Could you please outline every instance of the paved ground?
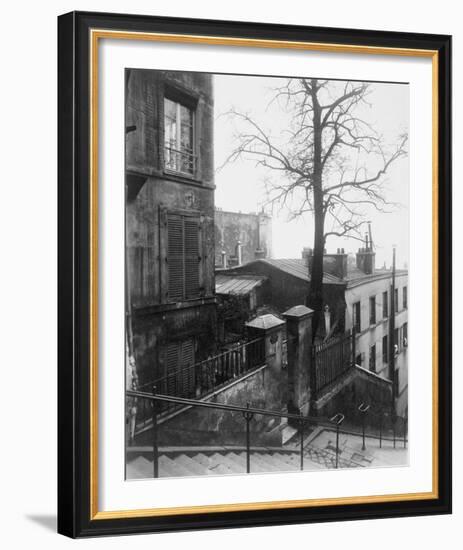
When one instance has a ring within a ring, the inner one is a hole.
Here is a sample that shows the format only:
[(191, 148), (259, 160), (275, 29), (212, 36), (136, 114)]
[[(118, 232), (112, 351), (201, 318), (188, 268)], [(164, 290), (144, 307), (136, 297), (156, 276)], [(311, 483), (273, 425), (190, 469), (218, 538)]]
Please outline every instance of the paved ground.
[[(403, 440), (397, 440), (395, 449), (392, 440), (383, 440), (380, 448), (378, 439), (366, 437), (365, 442), (366, 449), (362, 451), (362, 436), (341, 433), (339, 436), (339, 457), (342, 462), (340, 467), (382, 467), (404, 465), (408, 465), (408, 449), (404, 448)], [(336, 457), (336, 435), (335, 431), (320, 429), (314, 431), (306, 441), (306, 446), (315, 449), (319, 449), (332, 456)]]

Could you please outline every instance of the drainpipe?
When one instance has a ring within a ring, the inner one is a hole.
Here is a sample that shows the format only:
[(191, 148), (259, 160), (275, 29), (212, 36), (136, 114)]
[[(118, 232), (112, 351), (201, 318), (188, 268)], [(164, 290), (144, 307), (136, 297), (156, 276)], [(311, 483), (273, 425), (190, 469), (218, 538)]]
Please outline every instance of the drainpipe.
[(395, 320), (395, 286), (396, 264), (396, 249), (394, 245), (393, 250), (392, 277), (390, 306), (389, 333), (389, 374), (392, 385), (392, 404), (391, 402), (392, 415), (395, 415), (395, 396), (396, 392), (395, 383), (395, 363), (394, 342)]

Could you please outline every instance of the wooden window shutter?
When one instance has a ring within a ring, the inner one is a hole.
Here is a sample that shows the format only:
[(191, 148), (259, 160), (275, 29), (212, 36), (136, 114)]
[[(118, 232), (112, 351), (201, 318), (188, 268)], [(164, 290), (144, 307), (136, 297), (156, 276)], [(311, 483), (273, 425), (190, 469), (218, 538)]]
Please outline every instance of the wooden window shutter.
[(178, 342), (170, 343), (166, 346), (166, 387), (160, 391), (165, 391), (167, 395), (177, 395), (177, 372), (179, 364), (179, 352), (180, 350)]
[(185, 299), (192, 299), (200, 296), (200, 246), (199, 231), (200, 229), (199, 220), (191, 217), (174, 214), (167, 214), (167, 221), (168, 239), (167, 248), (168, 282), (168, 293), (169, 301), (179, 301)]
[(184, 296), (184, 249), (183, 226), (183, 220), (181, 216), (169, 214), (167, 218), (168, 236), (168, 292), (170, 300), (181, 300)]
[(194, 392), (194, 343), (192, 338), (184, 340), (181, 345), (180, 377), (181, 383), (180, 383), (182, 395), (189, 396)]
[(199, 253), (199, 225), (198, 220), (186, 218), (184, 220), (185, 259), (185, 291), (187, 299), (196, 298), (200, 296), (199, 269), (200, 256)]

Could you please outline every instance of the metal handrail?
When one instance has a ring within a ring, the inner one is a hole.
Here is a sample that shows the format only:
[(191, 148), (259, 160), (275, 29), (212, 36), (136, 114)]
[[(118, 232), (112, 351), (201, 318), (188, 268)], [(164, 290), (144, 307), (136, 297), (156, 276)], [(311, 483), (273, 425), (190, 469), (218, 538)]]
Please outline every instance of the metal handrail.
[[(293, 413), (251, 407), (248, 402), (246, 407), (221, 403), (213, 403), (191, 399), (159, 394), (156, 393), (156, 386), (153, 386), (153, 393), (131, 390), (126, 390), (126, 395), (133, 398), (149, 399), (153, 402), (152, 418), (153, 426), (153, 473), (155, 478), (159, 476), (158, 416), (157, 402), (175, 403), (187, 407), (200, 407), (241, 413), (246, 423), (246, 472), (250, 473), (251, 444), (250, 439), (250, 423), (255, 415), (269, 416), (296, 420), (300, 428), (300, 469), (304, 470), (304, 428), (307, 423), (313, 423), (320, 427), (335, 428), (336, 436), (335, 468), (339, 468), (339, 435), (342, 433), (362, 436), (362, 449), (366, 450), (365, 441), (366, 434), (365, 425), (365, 414), (370, 410), (370, 406), (361, 403), (358, 409), (362, 414), (362, 431), (358, 433), (351, 430), (341, 430), (339, 426), (346, 420), (344, 414), (338, 412), (327, 421), (323, 421), (320, 417), (298, 415)], [(382, 441), (390, 438), (384, 438), (382, 434), (382, 418), (390, 415), (386, 413), (381, 413), (380, 420), (379, 446), (382, 447)], [(396, 446), (396, 420), (401, 417), (396, 416), (391, 419), (393, 431), (393, 439), (394, 449)], [(407, 439), (406, 434), (407, 418), (403, 418), (404, 426), (403, 445), (406, 449)], [(377, 438), (376, 434), (368, 436)], [(375, 416), (379, 414), (372, 411)]]

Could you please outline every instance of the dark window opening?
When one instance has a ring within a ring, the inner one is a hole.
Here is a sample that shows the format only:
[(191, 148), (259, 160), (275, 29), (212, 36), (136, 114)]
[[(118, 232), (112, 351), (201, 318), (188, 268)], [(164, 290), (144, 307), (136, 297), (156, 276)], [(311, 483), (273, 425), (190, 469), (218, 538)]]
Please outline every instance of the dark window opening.
[(387, 318), (388, 316), (388, 292), (386, 291), (384, 292), (383, 293), (383, 318)]
[(389, 336), (385, 335), (382, 340), (382, 351), (383, 363), (387, 363), (388, 361), (388, 337)]
[(354, 310), (354, 332), (358, 333), (361, 332), (361, 313), (360, 302), (356, 302), (353, 306)]
[(369, 298), (369, 309), (370, 309), (369, 313), (370, 321), (370, 325), (372, 325), (376, 324), (376, 297), (374, 296)]
[(404, 286), (403, 289), (403, 308), (406, 309), (408, 308), (408, 295), (407, 286)]

